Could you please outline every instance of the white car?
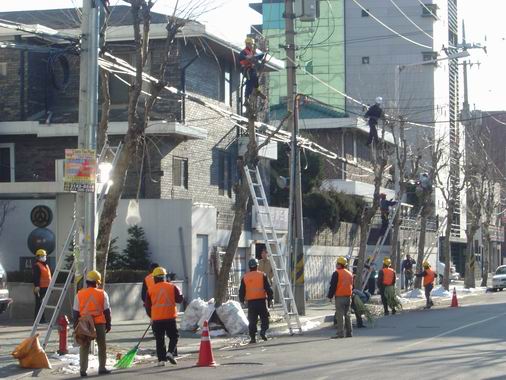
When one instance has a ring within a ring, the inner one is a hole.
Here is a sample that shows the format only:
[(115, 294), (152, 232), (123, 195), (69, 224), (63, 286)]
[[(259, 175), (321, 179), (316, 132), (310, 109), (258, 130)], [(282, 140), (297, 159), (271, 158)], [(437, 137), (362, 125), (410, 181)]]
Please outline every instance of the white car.
[(0, 314), (6, 311), (8, 307), (12, 301), (9, 297), (9, 292), (7, 288), (7, 276), (6, 272), (0, 263)]
[(496, 291), (498, 290), (502, 291), (506, 286), (506, 265), (502, 265), (504, 266), (499, 266), (496, 270), (496, 271), (492, 278), (492, 291)]

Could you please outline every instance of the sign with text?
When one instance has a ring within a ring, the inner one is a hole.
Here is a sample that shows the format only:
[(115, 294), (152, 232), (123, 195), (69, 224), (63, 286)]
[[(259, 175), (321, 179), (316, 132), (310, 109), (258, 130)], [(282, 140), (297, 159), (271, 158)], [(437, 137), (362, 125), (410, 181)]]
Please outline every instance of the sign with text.
[(64, 178), (64, 191), (91, 192), (95, 192), (96, 174), (96, 169), (97, 163), (95, 150), (79, 149), (65, 149)]
[[(270, 207), (269, 208), (271, 214), (272, 224), (274, 229), (280, 232), (286, 232), (288, 229), (288, 208)], [(267, 219), (267, 214), (263, 213), (259, 214), (253, 211), (252, 216), (252, 224), (255, 229), (259, 231), (261, 230), (261, 227), (259, 219), (261, 216), (263, 219), (263, 224), (268, 225), (270, 224)], [(259, 207), (262, 208), (262, 206)]]

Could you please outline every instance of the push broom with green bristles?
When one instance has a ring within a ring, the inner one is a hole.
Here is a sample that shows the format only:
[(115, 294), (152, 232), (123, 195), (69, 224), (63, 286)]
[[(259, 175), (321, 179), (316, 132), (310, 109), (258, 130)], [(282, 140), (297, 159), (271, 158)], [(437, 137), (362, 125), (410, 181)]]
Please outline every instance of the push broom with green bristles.
[(123, 369), (128, 368), (132, 366), (140, 345), (146, 335), (148, 331), (151, 326), (151, 323), (150, 323), (139, 341), (136, 346), (126, 353), (122, 358), (118, 360), (114, 367)]

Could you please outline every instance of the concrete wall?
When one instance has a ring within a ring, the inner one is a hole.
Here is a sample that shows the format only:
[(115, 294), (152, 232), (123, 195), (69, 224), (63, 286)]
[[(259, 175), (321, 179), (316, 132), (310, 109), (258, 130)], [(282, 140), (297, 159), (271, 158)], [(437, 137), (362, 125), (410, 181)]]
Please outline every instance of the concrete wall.
[[(131, 320), (135, 320), (147, 318), (141, 299), (141, 295), (142, 283), (117, 283), (115, 284), (106, 284), (105, 289), (109, 296), (111, 305), (113, 323), (116, 321)], [(8, 311), (1, 318), (24, 320), (34, 318), (34, 309), (35, 301), (33, 293), (33, 285), (29, 283), (14, 283), (10, 282), (8, 288), (13, 302)], [(69, 291), (62, 308), (62, 313), (71, 317), (74, 291)], [(58, 295), (55, 291), (50, 300), (50, 304), (56, 304)], [(182, 290), (184, 284), (180, 281), (172, 282)], [(49, 310), (46, 315), (46, 319), (51, 318)]]

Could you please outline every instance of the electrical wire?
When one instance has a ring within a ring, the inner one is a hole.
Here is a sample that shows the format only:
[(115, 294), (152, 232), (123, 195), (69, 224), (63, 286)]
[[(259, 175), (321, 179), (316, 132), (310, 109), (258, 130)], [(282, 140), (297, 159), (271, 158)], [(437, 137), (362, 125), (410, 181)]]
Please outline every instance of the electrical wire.
[(432, 35), (431, 35), (426, 32), (409, 17), (394, 1), (395, 0), (390, 0), (390, 1), (395, 8), (414, 26), (420, 31), (432, 40), (434, 39)]
[(432, 50), (432, 46), (425, 45), (417, 42), (399, 33), (384, 23), (375, 16), (368, 10), (361, 5), (357, 0), (351, 0), (364, 11), (368, 13), (372, 18), (385, 28), (395, 34), (399, 37), (415, 45), (428, 49)]

